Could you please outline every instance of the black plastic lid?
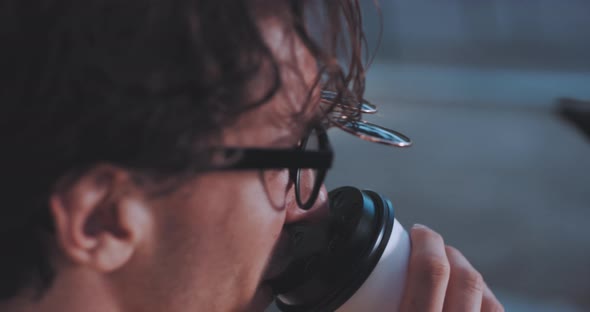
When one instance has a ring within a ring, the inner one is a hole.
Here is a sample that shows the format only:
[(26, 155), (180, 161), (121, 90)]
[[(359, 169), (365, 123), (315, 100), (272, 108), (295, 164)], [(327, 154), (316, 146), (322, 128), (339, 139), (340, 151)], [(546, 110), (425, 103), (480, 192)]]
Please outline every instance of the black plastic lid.
[(327, 219), (312, 223), (301, 223), (290, 226), (287, 230), (297, 243), (293, 250), (294, 256), (286, 271), (273, 281), (273, 287), (277, 296), (276, 303), (281, 310), (287, 312), (334, 311), (350, 298), (362, 285), (377, 264), (386, 246), (392, 231), (394, 216), (393, 208), (389, 200), (372, 191), (362, 191), (353, 187), (342, 187), (329, 192), (330, 215)]

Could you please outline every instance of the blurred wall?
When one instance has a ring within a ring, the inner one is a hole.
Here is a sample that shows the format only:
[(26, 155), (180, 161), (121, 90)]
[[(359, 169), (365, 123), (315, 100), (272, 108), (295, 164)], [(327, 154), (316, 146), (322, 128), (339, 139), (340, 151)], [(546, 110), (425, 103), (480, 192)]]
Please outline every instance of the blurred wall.
[[(443, 1), (427, 0), (380, 0), (383, 17), (383, 41), (377, 57), (383, 59), (411, 63), (435, 63), (520, 68), (541, 68), (559, 70), (590, 71), (590, 0), (447, 0)], [(368, 37), (374, 44), (378, 28), (372, 1), (362, 0), (362, 5), (365, 7)]]

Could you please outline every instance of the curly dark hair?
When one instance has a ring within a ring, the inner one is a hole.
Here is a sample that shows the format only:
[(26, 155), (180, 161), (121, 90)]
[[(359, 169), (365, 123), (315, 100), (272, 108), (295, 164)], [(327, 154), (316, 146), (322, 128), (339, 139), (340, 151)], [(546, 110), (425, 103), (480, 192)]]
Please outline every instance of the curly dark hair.
[[(281, 86), (279, 66), (263, 40), (256, 23), (257, 13), (280, 14), (275, 3), (282, 2), (297, 34), (316, 58), (321, 75), (317, 82), (348, 96), (361, 97), (364, 91), (365, 43), (358, 0), (217, 0), (213, 1), (201, 0), (5, 0), (0, 3), (0, 160), (2, 206), (0, 212), (0, 300), (12, 298), (26, 289), (35, 289), (40, 294), (50, 286), (55, 273), (50, 262), (48, 240), (53, 239), (53, 221), (48, 210), (48, 199), (56, 181), (68, 173), (81, 172), (98, 163), (111, 163), (121, 167), (172, 176), (186, 171), (192, 166), (195, 143), (215, 135), (242, 113), (267, 101)], [(245, 84), (257, 74), (263, 61), (270, 61), (275, 81), (261, 97), (244, 104)], [(315, 12), (313, 24), (309, 20), (309, 12)]]

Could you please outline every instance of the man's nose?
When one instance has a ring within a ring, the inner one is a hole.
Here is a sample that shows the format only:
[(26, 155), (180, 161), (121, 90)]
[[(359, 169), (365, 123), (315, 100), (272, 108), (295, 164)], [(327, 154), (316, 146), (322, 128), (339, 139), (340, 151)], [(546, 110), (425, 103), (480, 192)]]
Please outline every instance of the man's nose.
[[(327, 216), (329, 212), (328, 192), (324, 184), (322, 186), (319, 193), (317, 199), (314, 204), (310, 209), (306, 210), (301, 209), (296, 202), (292, 196), (293, 200), (288, 204), (285, 223), (287, 224), (307, 220), (312, 220), (321, 218)], [(291, 188), (293, 192), (295, 188)]]

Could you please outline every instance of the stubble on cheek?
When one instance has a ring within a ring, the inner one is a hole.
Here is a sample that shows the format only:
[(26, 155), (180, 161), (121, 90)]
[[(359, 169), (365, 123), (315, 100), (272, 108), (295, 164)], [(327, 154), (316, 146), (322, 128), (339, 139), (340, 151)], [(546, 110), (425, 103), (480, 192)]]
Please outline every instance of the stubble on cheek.
[[(209, 188), (198, 193), (194, 192), (189, 200), (185, 198), (183, 207), (167, 207), (184, 211), (184, 213), (170, 214), (162, 243), (167, 246), (162, 251), (160, 256), (165, 257), (164, 266), (172, 288), (188, 297), (198, 297), (204, 300), (223, 300), (230, 306), (249, 306), (252, 301), (260, 299), (259, 288), (285, 220), (285, 211), (274, 209), (266, 196), (262, 182), (256, 172), (246, 173), (225, 174), (215, 179), (217, 183), (206, 183)], [(206, 196), (210, 200), (203, 200)]]

